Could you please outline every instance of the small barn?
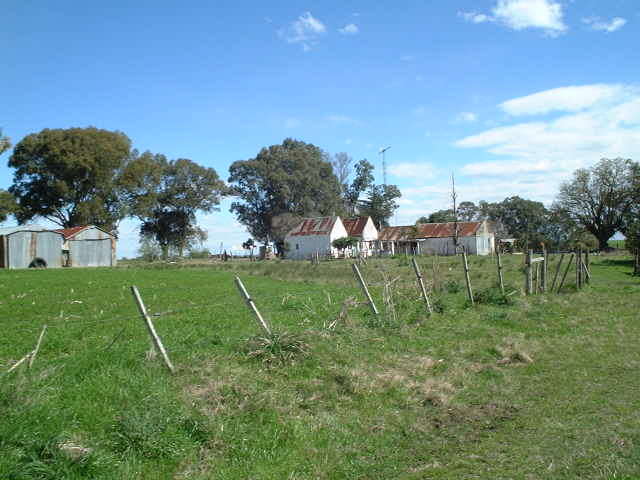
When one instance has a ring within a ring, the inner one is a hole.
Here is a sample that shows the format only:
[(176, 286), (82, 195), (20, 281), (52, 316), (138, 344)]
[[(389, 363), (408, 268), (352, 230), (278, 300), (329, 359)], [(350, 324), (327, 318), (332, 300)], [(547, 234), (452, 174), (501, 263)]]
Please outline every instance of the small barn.
[(349, 237), (358, 238), (358, 245), (353, 249), (355, 254), (361, 254), (365, 256), (369, 256), (373, 255), (375, 248), (375, 244), (378, 239), (378, 232), (371, 217), (356, 217), (343, 220), (343, 223)]
[[(418, 248), (418, 254), (454, 255), (457, 253), (454, 242), (454, 232), (457, 225), (452, 222), (447, 223), (434, 223), (418, 224), (417, 227), (416, 239)], [(458, 246), (465, 249), (466, 253), (480, 255), (491, 255), (495, 250), (495, 237), (489, 226), (488, 221), (465, 222), (457, 222), (458, 236)]]
[(111, 233), (92, 225), (88, 225), (55, 230), (64, 236), (64, 243), (61, 249), (64, 260), (64, 265), (70, 267), (92, 267), (115, 266), (117, 262), (116, 257), (116, 247), (117, 237)]
[(340, 252), (332, 246), (332, 242), (336, 239), (346, 237), (348, 234), (339, 216), (329, 216), (327, 217), (321, 217), (305, 218), (293, 229), (286, 235), (285, 240), (286, 249), (285, 254), (285, 258), (298, 260), (309, 259), (317, 253), (322, 256), (329, 255), (337, 257)]
[(20, 268), (39, 267), (54, 268), (63, 266), (62, 249), (64, 238), (60, 233), (49, 231), (38, 225), (25, 225), (0, 229), (0, 268), (6, 268), (15, 269)]
[[(428, 223), (411, 226), (386, 227), (379, 235), (379, 246), (382, 251), (391, 254), (400, 253), (440, 255), (442, 256), (453, 255), (457, 254), (454, 239), (456, 225), (453, 221), (448, 223)], [(468, 254), (489, 255), (495, 251), (495, 237), (486, 220), (476, 222), (457, 222), (458, 236), (458, 246), (465, 249)]]

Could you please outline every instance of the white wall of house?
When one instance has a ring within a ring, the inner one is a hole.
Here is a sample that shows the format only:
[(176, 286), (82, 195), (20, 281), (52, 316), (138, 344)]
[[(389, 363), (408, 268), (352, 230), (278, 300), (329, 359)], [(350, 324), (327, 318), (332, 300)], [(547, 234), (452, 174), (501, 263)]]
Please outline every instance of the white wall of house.
[(321, 255), (325, 255), (330, 254), (337, 258), (339, 251), (331, 246), (333, 240), (349, 236), (339, 217), (334, 224), (330, 233), (325, 235), (287, 235), (284, 242), (288, 245), (288, 249), (285, 254), (285, 258), (289, 259), (304, 260), (308, 260), (317, 252)]
[(373, 256), (376, 246), (376, 242), (378, 238), (378, 231), (375, 226), (370, 216), (366, 223), (362, 233), (362, 237), (359, 242), (357, 246), (357, 250), (351, 253), (355, 255), (361, 253), (367, 256)]

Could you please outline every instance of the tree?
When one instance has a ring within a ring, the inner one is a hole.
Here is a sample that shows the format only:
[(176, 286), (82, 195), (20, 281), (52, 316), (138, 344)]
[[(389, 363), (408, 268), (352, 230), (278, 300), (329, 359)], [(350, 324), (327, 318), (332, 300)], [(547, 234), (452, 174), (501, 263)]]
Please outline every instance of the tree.
[(487, 202), (480, 202), (480, 209), (483, 215), (491, 221), (500, 221), (504, 226), (511, 236), (517, 237), (524, 246), (537, 244), (545, 240), (543, 232), (546, 226), (548, 212), (546, 208), (542, 203), (521, 198), (516, 196), (506, 198), (501, 202), (488, 204)]
[(0, 154), (4, 153), (6, 151), (11, 148), (11, 144), (10, 139), (2, 134), (2, 130), (0, 128)]
[(250, 237), (247, 241), (242, 243), (242, 248), (245, 250), (249, 250), (250, 254), (250, 258), (253, 259), (253, 251), (255, 247), (255, 243), (253, 239)]
[(334, 172), (338, 180), (340, 187), (342, 196), (346, 193), (348, 186), (347, 182), (351, 173), (351, 165), (354, 159), (344, 152), (340, 152), (335, 154), (331, 162)]
[(7, 220), (8, 215), (16, 213), (18, 207), (14, 197), (7, 190), (0, 189), (0, 222), (3, 222)]
[(440, 210), (432, 213), (425, 219), (428, 220), (424, 223), (446, 223), (455, 221), (455, 215), (453, 209), (448, 209), (444, 210)]
[(128, 202), (129, 213), (142, 221), (141, 234), (153, 237), (162, 248), (164, 258), (168, 257), (170, 248), (174, 248), (180, 256), (184, 255), (184, 250), (197, 243), (206, 240), (206, 232), (196, 226), (196, 213), (201, 212), (207, 213), (215, 210), (226, 190), (224, 183), (220, 180), (215, 170), (199, 165), (188, 159), (180, 159), (169, 161), (162, 155), (153, 155), (148, 151), (131, 160), (122, 176), (124, 195)]
[(388, 219), (392, 217), (395, 211), (399, 206), (395, 200), (401, 197), (401, 193), (397, 186), (393, 185), (372, 185), (367, 192), (367, 198), (359, 203), (359, 208), (361, 215), (370, 216), (378, 229), (379, 230), (388, 225)]
[(458, 218), (460, 221), (469, 222), (474, 221), (477, 217), (478, 211), (478, 207), (472, 202), (468, 201), (464, 201), (459, 204), (457, 208)]
[(350, 248), (358, 244), (359, 241), (358, 238), (352, 237), (343, 237), (332, 240), (332, 246), (337, 249), (342, 253), (345, 249)]
[(8, 189), (16, 198), (19, 207), (16, 216), (19, 223), (24, 223), (39, 215), (63, 227), (94, 224), (107, 230), (115, 229), (124, 215), (124, 208), (119, 196), (118, 185), (119, 175), (130, 154), (130, 141), (126, 134), (89, 127), (64, 129), (45, 129), (38, 133), (28, 135), (17, 144), (9, 160), (9, 166), (15, 169), (13, 185)]
[(634, 206), (634, 175), (637, 175), (637, 164), (630, 160), (621, 158), (611, 159), (602, 158), (599, 163), (589, 169), (580, 169), (575, 172), (572, 180), (562, 184), (557, 200), (558, 206), (566, 211), (576, 222), (581, 224), (598, 239), (600, 250), (608, 250), (608, 241), (616, 232), (625, 228), (626, 221)]
[(231, 164), (229, 182), (233, 193), (239, 200), (231, 204), (231, 211), (235, 213), (239, 222), (247, 227), (253, 238), (263, 242), (274, 241), (280, 254), (284, 246), (284, 230), (274, 231), (274, 219), (286, 213), (300, 217), (315, 215), (333, 215), (341, 208), (340, 185), (331, 165), (323, 151), (314, 145), (288, 138), (280, 145), (274, 145), (262, 149), (255, 158), (237, 161)]
[(346, 210), (349, 216), (355, 215), (361, 195), (373, 185), (374, 178), (372, 173), (375, 167), (364, 158), (355, 165), (355, 177), (351, 184), (346, 190), (343, 195)]
[(626, 233), (625, 246), (634, 256), (634, 275), (640, 275), (640, 220), (635, 220), (628, 228)]

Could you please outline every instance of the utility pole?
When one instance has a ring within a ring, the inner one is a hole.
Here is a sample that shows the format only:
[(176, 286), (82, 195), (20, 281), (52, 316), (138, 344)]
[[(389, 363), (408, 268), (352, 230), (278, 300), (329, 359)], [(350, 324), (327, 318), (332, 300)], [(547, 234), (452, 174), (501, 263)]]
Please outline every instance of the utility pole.
[(385, 156), (385, 152), (392, 147), (389, 146), (385, 146), (387, 147), (381, 147), (378, 154), (382, 156), (382, 163), (383, 181), (383, 185), (386, 186), (387, 184), (387, 174)]
[(452, 185), (452, 189), (451, 196), (453, 204), (454, 224), (453, 239), (454, 243), (454, 247), (457, 252), (458, 246), (458, 238), (459, 234), (458, 227), (458, 223), (457, 200), (457, 194), (455, 188), (455, 178), (452, 170), (451, 177)]

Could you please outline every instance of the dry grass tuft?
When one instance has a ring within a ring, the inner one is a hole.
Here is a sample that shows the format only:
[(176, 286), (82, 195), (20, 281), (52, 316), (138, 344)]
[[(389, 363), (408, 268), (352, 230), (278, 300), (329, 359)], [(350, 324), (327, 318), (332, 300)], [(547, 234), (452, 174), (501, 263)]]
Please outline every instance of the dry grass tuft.
[(530, 352), (533, 346), (527, 344), (524, 339), (520, 337), (514, 338), (506, 338), (503, 346), (496, 347), (496, 352), (500, 355), (501, 359), (496, 363), (499, 365), (521, 365), (533, 363), (533, 358)]
[(446, 380), (431, 378), (420, 384), (415, 384), (413, 388), (414, 393), (419, 402), (424, 406), (429, 405), (438, 407), (447, 406), (451, 403), (452, 396), (455, 391), (453, 385)]

